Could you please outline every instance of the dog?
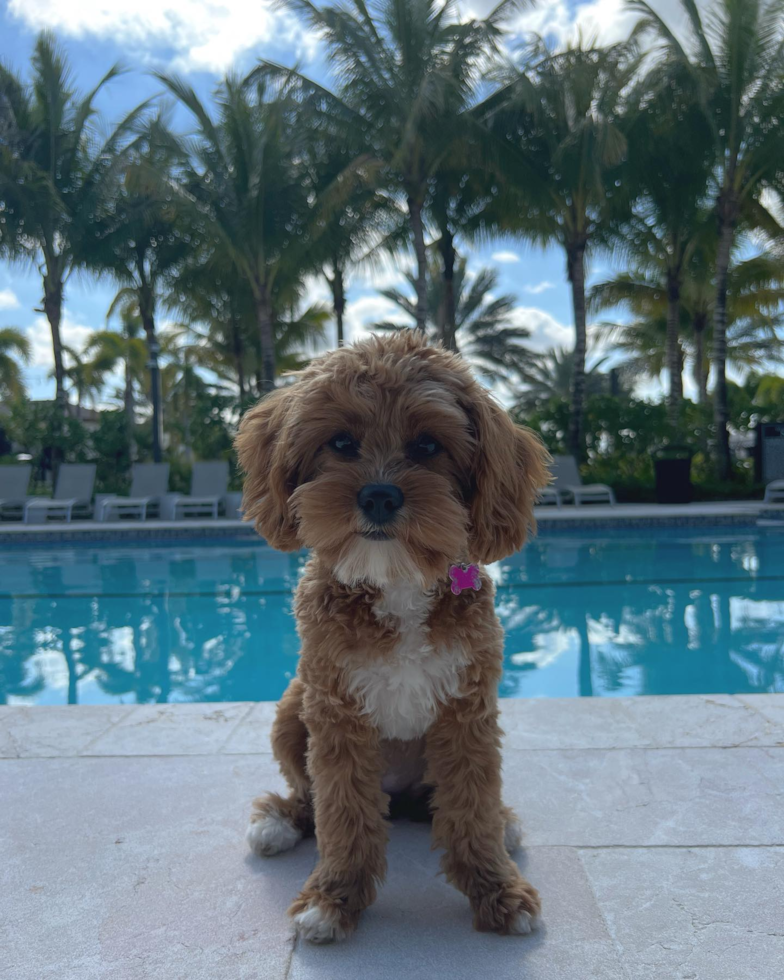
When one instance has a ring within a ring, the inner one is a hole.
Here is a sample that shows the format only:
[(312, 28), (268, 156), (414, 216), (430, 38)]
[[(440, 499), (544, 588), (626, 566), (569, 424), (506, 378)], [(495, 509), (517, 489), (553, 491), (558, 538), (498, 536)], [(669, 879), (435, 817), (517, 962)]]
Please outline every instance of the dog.
[(272, 732), (273, 751), (291, 791), (287, 797), (272, 793), (255, 800), (246, 839), (255, 854), (268, 856), (291, 848), (302, 838), (315, 833), (320, 861), (289, 910), (299, 934), (317, 944), (343, 939), (356, 927), (361, 912), (372, 903), (386, 870), (387, 814), (404, 801), (432, 812), (433, 845), (444, 850), (442, 866), (448, 880), (468, 897), (476, 930), (525, 935), (536, 925), (541, 906), (537, 891), (523, 878), (509, 854), (520, 842), (520, 826), (513, 812), (502, 804), (497, 689), (502, 667), (503, 632), (494, 610), (492, 582), (483, 567), (518, 550), (534, 525), (533, 506), (538, 490), (549, 482), (546, 450), (531, 432), (514, 424), (473, 376), (460, 356), (430, 344), (416, 331), (371, 338), (317, 357), (289, 384), (274, 391), (243, 416), (235, 445), (245, 475), (243, 511), (270, 545), (285, 552), (306, 547), (312, 553), (296, 592), (295, 613), (302, 647), (297, 673), (280, 701)]

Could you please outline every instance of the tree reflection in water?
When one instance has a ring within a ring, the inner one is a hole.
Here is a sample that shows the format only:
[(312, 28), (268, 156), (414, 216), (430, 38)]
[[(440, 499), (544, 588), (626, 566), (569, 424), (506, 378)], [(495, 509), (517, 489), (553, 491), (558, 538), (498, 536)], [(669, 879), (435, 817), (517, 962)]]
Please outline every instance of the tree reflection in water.
[(298, 645), (291, 613), (291, 591), (298, 575), (298, 556), (281, 556), (260, 545), (173, 545), (154, 547), (59, 548), (28, 553), (7, 550), (0, 555), (0, 702), (74, 703), (276, 699), (296, 668)]
[[(507, 631), (506, 650), (507, 668), (501, 692), (514, 697), (550, 693), (553, 685), (561, 695), (736, 693), (784, 690), (784, 581), (777, 571), (784, 566), (784, 534), (758, 530), (667, 528), (660, 531), (603, 531), (541, 536), (497, 571), (499, 613)], [(547, 685), (536, 674), (559, 670), (558, 683)]]
[[(221, 544), (174, 542), (168, 545), (12, 548), (0, 552), (0, 703), (150, 702), (277, 699), (295, 670), (298, 647), (290, 600), (303, 557), (279, 555), (254, 542)], [(668, 528), (656, 531), (586, 531), (541, 535), (520, 554), (490, 569), (498, 586), (497, 605), (506, 633), (506, 667), (500, 691), (505, 696), (725, 693), (784, 690), (784, 584), (777, 573), (784, 565), (784, 534), (746, 529)]]

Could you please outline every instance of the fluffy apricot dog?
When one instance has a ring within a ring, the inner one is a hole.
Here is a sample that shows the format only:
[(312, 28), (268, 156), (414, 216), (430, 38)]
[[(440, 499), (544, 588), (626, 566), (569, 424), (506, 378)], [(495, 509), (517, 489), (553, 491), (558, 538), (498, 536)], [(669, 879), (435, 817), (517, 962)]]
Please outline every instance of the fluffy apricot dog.
[(390, 802), (419, 801), (431, 809), (434, 845), (444, 849), (442, 867), (448, 879), (469, 898), (476, 929), (507, 934), (529, 933), (541, 908), (536, 890), (523, 878), (508, 852), (519, 844), (519, 823), (502, 803), (497, 688), (502, 666), (502, 629), (494, 611), (492, 583), (482, 566), (520, 549), (533, 522), (532, 508), (537, 491), (548, 482), (545, 450), (531, 433), (513, 424), (455, 354), (429, 345), (409, 330), (389, 337), (375, 337), (316, 359), (291, 384), (274, 391), (243, 417), (236, 444), (245, 473), (244, 514), (273, 547), (286, 551), (307, 547), (312, 554), (296, 593), (295, 610), (302, 647), (298, 671), (279, 704), (272, 736), (273, 750), (291, 790), (287, 798), (271, 793), (254, 801), (247, 839), (254, 853), (272, 856), (315, 832), (320, 861), (289, 910), (301, 935), (315, 943), (342, 939), (355, 928), (361, 911), (372, 903), (386, 870), (385, 850)]

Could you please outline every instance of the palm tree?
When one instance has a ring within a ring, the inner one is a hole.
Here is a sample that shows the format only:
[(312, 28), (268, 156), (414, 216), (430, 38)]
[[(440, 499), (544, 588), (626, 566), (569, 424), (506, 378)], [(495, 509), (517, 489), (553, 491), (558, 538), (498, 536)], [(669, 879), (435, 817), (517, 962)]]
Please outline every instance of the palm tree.
[(475, 87), (500, 34), (498, 23), (512, 5), (505, 0), (483, 20), (459, 18), (455, 0), (380, 0), (370, 8), (361, 0), (350, 0), (346, 4), (318, 7), (309, 0), (289, 0), (290, 6), (299, 11), (321, 35), (340, 76), (338, 97), (301, 76), (297, 76), (312, 100), (322, 99), (328, 112), (343, 123), (350, 145), (359, 149), (351, 167), (373, 186), (385, 186), (405, 198), (416, 261), (416, 327), (424, 331), (427, 318), (427, 262), (425, 232), (425, 213), (431, 182), (466, 128), (460, 124), (461, 113), (472, 102)]
[(584, 454), (583, 415), (586, 349), (585, 258), (603, 227), (612, 200), (613, 177), (626, 156), (627, 141), (620, 123), (624, 106), (624, 92), (637, 70), (637, 61), (628, 45), (615, 45), (605, 48), (575, 47), (553, 54), (539, 41), (528, 54), (524, 70), (512, 70), (506, 85), (480, 108), (495, 139), (502, 190), (494, 205), (499, 230), (519, 234), (540, 244), (558, 243), (564, 250), (572, 293), (576, 339), (572, 385), (569, 442), (572, 453), (581, 460)]
[(192, 420), (196, 412), (196, 404), (199, 396), (209, 391), (211, 387), (197, 370), (198, 350), (189, 343), (189, 331), (182, 327), (176, 327), (164, 333), (162, 347), (162, 357), (165, 362), (162, 372), (162, 386), (166, 403), (170, 406), (173, 417), (179, 420), (182, 428), (182, 444), (186, 461), (189, 465), (193, 463)]
[[(532, 356), (523, 342), (530, 337), (530, 331), (522, 326), (515, 325), (513, 317), (516, 299), (513, 295), (494, 295), (498, 285), (498, 271), (487, 268), (482, 269), (473, 277), (468, 277), (465, 259), (459, 257), (455, 264), (454, 276), (455, 320), (454, 349), (459, 351), (489, 383), (503, 383), (516, 388)], [(440, 340), (446, 289), (437, 259), (432, 259), (429, 265), (426, 331), (434, 343)], [(417, 300), (394, 288), (380, 293), (394, 303), (416, 323)], [(385, 321), (375, 325), (373, 329), (388, 330), (409, 329), (411, 325)], [(405, 276), (416, 297), (416, 274), (409, 272)]]
[(783, 176), (784, 144), (780, 122), (784, 115), (784, 0), (715, 0), (709, 17), (702, 16), (693, 0), (680, 0), (690, 32), (690, 46), (683, 46), (661, 17), (643, 0), (628, 0), (629, 7), (642, 15), (641, 30), (648, 31), (660, 41), (666, 64), (680, 74), (689, 69), (694, 77), (695, 88), (703, 92), (703, 104), (712, 132), (716, 173), (714, 202), (719, 238), (716, 260), (713, 350), (714, 383), (714, 419), (717, 441), (717, 471), (722, 480), (730, 476), (727, 389), (726, 377), (729, 270), (737, 229), (744, 216), (752, 216), (755, 226), (779, 236), (781, 229), (760, 198), (764, 189), (779, 185)]
[[(237, 385), (241, 409), (247, 396), (257, 397), (263, 393), (263, 383), (258, 377), (255, 394), (250, 380), (260, 362), (256, 332), (251, 329), (253, 322), (253, 301), (247, 284), (234, 278), (231, 270), (224, 270), (220, 278), (210, 277), (211, 262), (207, 266), (195, 267), (179, 279), (179, 287), (183, 294), (177, 306), (186, 319), (168, 334), (167, 351), (170, 355), (175, 338), (188, 345), (190, 363), (195, 367), (211, 372), (222, 384)], [(323, 304), (315, 303), (302, 310), (302, 291), (298, 282), (294, 295), (288, 298), (289, 311), (281, 309), (283, 303), (276, 288), (273, 305), (276, 310), (274, 325), (274, 346), (276, 367), (282, 372), (297, 370), (305, 366), (310, 357), (309, 351), (326, 341), (326, 326), (330, 313)]]
[[(765, 360), (784, 360), (784, 350), (781, 343), (784, 324), (784, 257), (777, 253), (767, 252), (731, 264), (728, 273), (727, 320), (728, 358), (730, 363), (755, 369), (762, 369)], [(715, 333), (715, 310), (712, 327)]]
[(597, 283), (590, 291), (587, 298), (589, 310), (597, 313), (609, 308), (630, 310), (634, 318), (630, 323), (603, 322), (595, 324), (594, 329), (612, 343), (613, 350), (623, 356), (623, 371), (633, 380), (641, 377), (659, 378), (666, 369), (671, 379), (675, 371), (682, 378), (684, 353), (681, 340), (689, 324), (688, 314), (684, 303), (679, 303), (677, 331), (677, 368), (672, 368), (671, 353), (667, 348), (668, 334), (671, 330), (667, 289), (663, 274), (657, 276), (652, 271), (622, 273), (612, 279)]
[[(148, 355), (143, 333), (142, 320), (134, 303), (127, 301), (119, 305), (121, 330), (117, 331), (108, 329), (94, 332), (87, 341), (83, 354), (91, 356), (90, 369), (94, 376), (105, 381), (105, 376), (115, 371), (118, 367), (122, 367), (124, 380), (122, 398), (129, 441), (129, 445), (133, 446), (133, 433), (135, 426), (135, 388), (145, 390), (148, 384)], [(107, 319), (119, 308), (112, 303)]]
[(14, 327), (2, 327), (0, 331), (0, 399), (13, 400), (24, 398), (26, 394), (26, 389), (20, 363), (28, 364), (31, 354), (31, 345), (25, 334), (20, 330)]
[(473, 108), (460, 114), (460, 121), (463, 132), (462, 138), (456, 139), (453, 148), (440, 164), (431, 184), (431, 194), (428, 209), (439, 235), (433, 246), (440, 256), (442, 265), (443, 297), (439, 321), (439, 337), (447, 349), (456, 349), (456, 330), (455, 266), (458, 258), (456, 240), (471, 241), (483, 235), (493, 224), (493, 205), (495, 175), (485, 159), (484, 149), (487, 145), (486, 134)]
[(276, 317), (275, 329), (275, 346), (276, 358), (283, 372), (299, 370), (306, 366), (315, 348), (326, 341), (326, 326), (330, 318), (329, 310), (324, 304), (315, 303), (302, 310), (297, 309), (298, 303), (292, 308), (289, 315)]
[(296, 124), (297, 101), (290, 84), (275, 84), (256, 69), (243, 78), (227, 77), (217, 89), (218, 118), (216, 122), (187, 82), (161, 74), (157, 76), (193, 116), (198, 127), (192, 146), (192, 163), (186, 175), (185, 188), (177, 197), (181, 209), (196, 222), (201, 220), (252, 292), (260, 354), (263, 391), (273, 389), (276, 371), (274, 334), (275, 309), (273, 304), (277, 278), (288, 275), (301, 278), (310, 267), (306, 236), (310, 208), (306, 169), (306, 129)]
[(336, 212), (328, 199), (329, 192), (325, 192), (325, 200), (323, 227), (315, 229), (314, 238), (325, 254), (323, 273), (330, 288), (336, 328), (336, 340), (338, 348), (344, 344), (344, 320), (346, 305), (346, 280), (348, 271), (353, 267), (372, 260), (382, 251), (392, 251), (402, 242), (401, 227), (397, 208), (393, 199), (382, 192), (365, 186), (358, 188), (344, 208)]
[[(762, 368), (766, 361), (783, 359), (779, 332), (784, 322), (784, 262), (771, 252), (734, 262), (729, 269), (727, 311), (728, 361), (740, 370)], [(628, 310), (634, 316), (631, 322), (624, 324), (600, 324), (598, 328), (610, 331), (614, 349), (625, 355), (624, 372), (634, 377), (657, 378), (669, 365), (664, 355), (668, 326), (669, 304), (666, 273), (661, 263), (657, 269), (651, 264), (646, 271), (624, 273), (595, 285), (589, 295), (589, 307), (596, 312), (616, 308)], [(683, 287), (678, 330), (691, 352), (699, 401), (707, 402), (708, 367), (704, 341), (711, 338), (714, 330), (714, 293), (708, 264), (698, 252), (689, 267)], [(683, 351), (679, 343), (679, 371), (683, 370)]]
[(321, 259), (321, 270), (330, 288), (336, 328), (336, 346), (343, 346), (347, 274), (352, 267), (371, 262), (381, 253), (394, 251), (404, 243), (405, 218), (393, 195), (370, 185), (364, 175), (351, 166), (358, 151), (341, 139), (341, 127), (328, 115), (311, 112), (307, 103), (300, 117), (300, 125), (308, 126), (310, 182), (315, 195), (310, 232), (314, 248)]
[[(764, 369), (765, 362), (782, 361), (781, 329), (784, 324), (782, 305), (784, 301), (784, 262), (777, 253), (767, 252), (741, 260), (734, 256), (729, 269), (726, 318), (727, 363), (739, 371)], [(710, 360), (706, 352), (714, 334), (715, 287), (710, 268), (698, 260), (692, 267), (687, 285), (687, 300), (692, 322), (694, 376), (700, 393), (700, 401), (707, 404)]]
[(192, 250), (167, 297), (167, 304), (204, 348), (199, 364), (217, 374), (222, 381), (237, 386), (239, 404), (244, 405), (247, 396), (254, 396), (252, 380), (258, 368), (258, 335), (253, 294), (250, 285), (239, 273), (236, 266), (222, 249), (218, 240), (204, 236), (199, 247)]
[(710, 237), (714, 236), (713, 225), (705, 214), (705, 203), (712, 160), (709, 128), (700, 107), (694, 79), (689, 72), (668, 71), (663, 79), (661, 66), (657, 64), (635, 87), (627, 103), (624, 124), (629, 146), (627, 162), (620, 182), (632, 203), (632, 219), (622, 223), (615, 241), (616, 250), (631, 259), (635, 276), (639, 277), (649, 270), (664, 283), (666, 300), (665, 364), (669, 380), (667, 396), (668, 416), (671, 424), (676, 424), (680, 416), (683, 399), (683, 358), (680, 340), (682, 292), (692, 258), (705, 241), (707, 230)]
[(150, 400), (152, 407), (152, 440), (153, 460), (160, 463), (163, 419), (158, 364), (159, 342), (156, 333), (156, 314), (162, 295), (176, 272), (198, 242), (199, 230), (186, 225), (174, 204), (171, 190), (160, 192), (174, 183), (178, 161), (162, 118), (158, 116), (146, 127), (126, 165), (116, 196), (101, 209), (94, 232), (81, 249), (84, 264), (99, 272), (107, 272), (122, 286), (108, 315), (120, 304), (130, 302), (138, 311), (146, 336), (150, 366)]
[(96, 372), (92, 362), (84, 358), (84, 351), (80, 352), (67, 345), (63, 345), (64, 363), (65, 376), (76, 396), (76, 416), (78, 420), (82, 420), (82, 410), (84, 402), (88, 399), (95, 403), (95, 398), (103, 386), (103, 378), (100, 372)]
[(139, 105), (103, 138), (96, 124), (95, 98), (119, 72), (117, 66), (109, 70), (90, 93), (80, 97), (74, 92), (70, 68), (50, 33), (42, 33), (36, 42), (32, 60), (33, 77), (29, 85), (24, 85), (9, 69), (0, 65), (0, 132), (4, 133), (0, 154), (0, 253), (13, 260), (29, 262), (41, 270), (43, 281), (43, 310), (51, 327), (58, 417), (63, 417), (66, 399), (62, 341), (60, 331), (64, 291), (69, 276), (80, 263), (79, 246), (90, 237), (97, 209), (114, 191), (133, 127), (145, 107)]
[[(526, 388), (518, 400), (517, 408), (524, 411), (530, 411), (544, 404), (554, 401), (568, 402), (571, 398), (572, 382), (574, 366), (574, 350), (553, 347), (541, 352), (532, 353), (526, 365), (523, 378)], [(585, 386), (586, 398), (602, 392), (607, 386), (607, 376), (600, 371), (606, 362), (606, 358), (602, 358), (586, 369)]]

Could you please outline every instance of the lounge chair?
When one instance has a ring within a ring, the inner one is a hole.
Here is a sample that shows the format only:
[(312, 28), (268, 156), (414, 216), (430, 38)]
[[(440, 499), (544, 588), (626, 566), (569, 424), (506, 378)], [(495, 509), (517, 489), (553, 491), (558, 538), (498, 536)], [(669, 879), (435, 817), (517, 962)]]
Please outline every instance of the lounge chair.
[(97, 516), (100, 521), (107, 521), (125, 518), (146, 520), (152, 507), (159, 508), (168, 488), (169, 463), (146, 463), (144, 464), (133, 464), (131, 488), (129, 497), (115, 496), (104, 498), (101, 502)]
[(221, 501), (227, 492), (229, 477), (229, 466), (227, 460), (219, 461), (194, 463), (192, 473), (190, 495), (179, 495), (168, 499), (166, 503), (167, 516), (175, 520), (191, 517), (206, 517), (217, 518)]
[(6, 519), (10, 517), (21, 518), (25, 506), (32, 468), (29, 464), (12, 465), (0, 465), (0, 519)]
[(576, 462), (573, 456), (555, 456), (550, 470), (553, 475), (553, 484), (542, 492), (540, 496), (541, 503), (554, 502), (559, 507), (571, 498), (576, 507), (586, 502), (616, 504), (614, 492), (609, 486), (602, 484), (583, 485)]
[(554, 486), (551, 485), (539, 491), (538, 499), (537, 503), (546, 505), (555, 504), (559, 509), (562, 505), (562, 500), (560, 491)]
[(232, 520), (241, 520), (243, 515), (242, 504), (242, 498), (243, 496), (241, 491), (230, 491), (225, 494), (223, 498), (225, 517)]
[(767, 503), (784, 503), (784, 480), (777, 480), (768, 484), (765, 491), (764, 502)]
[(24, 508), (24, 523), (46, 522), (50, 517), (68, 522), (72, 520), (74, 510), (83, 511), (81, 516), (89, 517), (92, 511), (92, 495), (96, 472), (96, 464), (64, 464), (60, 465), (54, 494), (52, 498), (33, 497), (28, 499)]

